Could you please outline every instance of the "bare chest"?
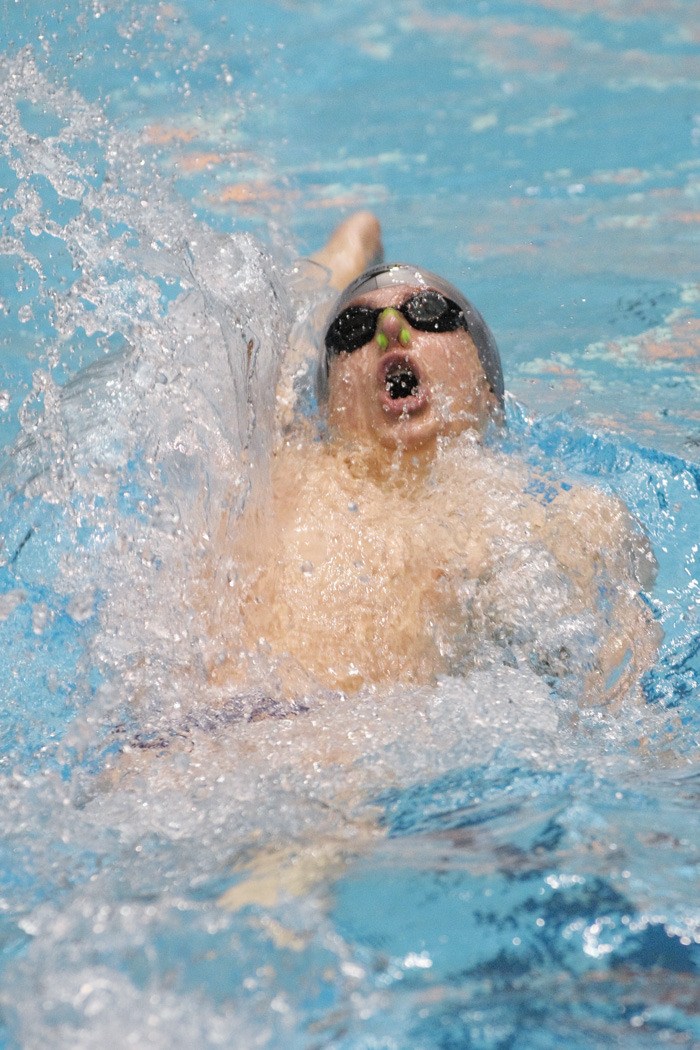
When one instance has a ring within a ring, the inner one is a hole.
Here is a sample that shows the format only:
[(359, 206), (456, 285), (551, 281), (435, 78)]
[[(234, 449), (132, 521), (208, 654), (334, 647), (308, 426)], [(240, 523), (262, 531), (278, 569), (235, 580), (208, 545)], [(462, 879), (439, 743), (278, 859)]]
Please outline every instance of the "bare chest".
[(424, 603), (435, 590), (435, 583), (453, 574), (479, 575), (488, 553), (477, 517), (446, 494), (435, 491), (407, 496), (374, 488), (361, 492), (340, 484), (321, 494), (301, 493), (292, 513), (283, 518), (278, 533), (279, 545), (275, 561), (278, 580), (288, 587), (313, 592), (326, 603), (340, 605), (350, 597), (355, 605), (378, 608), (398, 600), (401, 604)]
[(435, 627), (456, 614), (456, 582), (481, 573), (488, 550), (477, 517), (443, 490), (408, 494), (326, 477), (321, 484), (301, 484), (296, 492), (278, 500), (274, 532), (276, 543), (269, 559), (252, 574), (245, 601), (244, 617), (250, 640), (264, 638), (276, 652), (284, 652), (330, 684), (349, 689), (367, 682), (401, 679), (427, 681), (441, 668)]

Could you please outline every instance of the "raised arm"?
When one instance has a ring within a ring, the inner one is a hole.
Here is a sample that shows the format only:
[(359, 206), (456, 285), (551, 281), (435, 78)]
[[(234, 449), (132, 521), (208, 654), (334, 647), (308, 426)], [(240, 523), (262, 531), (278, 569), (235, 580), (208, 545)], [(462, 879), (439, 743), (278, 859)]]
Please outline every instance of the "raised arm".
[(310, 257), (312, 261), (325, 268), (329, 272), (328, 282), (333, 289), (340, 291), (356, 277), (371, 265), (380, 262), (383, 254), (380, 225), (378, 219), (368, 210), (354, 213), (340, 224), (333, 232), (324, 246)]

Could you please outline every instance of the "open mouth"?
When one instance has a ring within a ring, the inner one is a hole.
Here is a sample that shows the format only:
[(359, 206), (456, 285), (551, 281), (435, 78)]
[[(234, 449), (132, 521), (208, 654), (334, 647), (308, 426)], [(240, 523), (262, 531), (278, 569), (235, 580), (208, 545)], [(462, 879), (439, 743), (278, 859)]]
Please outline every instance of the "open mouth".
[(386, 390), (392, 400), (396, 400), (415, 395), (418, 391), (419, 381), (413, 370), (409, 365), (399, 366), (389, 372), (386, 377)]
[(379, 364), (379, 380), (382, 388), (381, 399), (384, 410), (391, 414), (403, 415), (414, 413), (425, 405), (427, 398), (426, 391), (421, 385), (421, 376), (417, 365), (406, 355), (392, 353), (385, 356)]

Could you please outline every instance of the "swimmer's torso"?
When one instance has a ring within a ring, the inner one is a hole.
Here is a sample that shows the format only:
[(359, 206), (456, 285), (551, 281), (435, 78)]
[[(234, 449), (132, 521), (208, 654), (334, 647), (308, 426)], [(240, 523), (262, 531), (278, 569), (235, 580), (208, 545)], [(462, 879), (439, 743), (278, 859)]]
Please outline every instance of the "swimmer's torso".
[[(340, 446), (309, 444), (301, 448), (285, 447), (278, 453), (273, 468), (273, 511), (265, 523), (251, 518), (241, 542), (243, 570), (240, 594), (244, 651), (267, 651), (280, 658), (283, 678), (294, 688), (296, 675), (305, 672), (324, 685), (350, 691), (371, 683), (429, 682), (437, 675), (463, 667), (484, 627), (483, 594), (492, 606), (504, 606), (509, 564), (516, 576), (522, 577), (522, 553), (540, 547), (547, 520), (539, 501), (523, 493), (524, 475), (472, 445), (439, 460), (423, 475), (409, 479), (402, 473), (378, 475)], [(559, 606), (573, 597), (567, 588), (556, 596)]]

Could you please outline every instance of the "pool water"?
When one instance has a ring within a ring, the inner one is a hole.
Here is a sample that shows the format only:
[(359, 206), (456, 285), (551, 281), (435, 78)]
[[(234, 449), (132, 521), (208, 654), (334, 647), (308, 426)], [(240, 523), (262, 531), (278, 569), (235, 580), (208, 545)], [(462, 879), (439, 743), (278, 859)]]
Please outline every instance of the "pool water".
[[(0, 596), (2, 824), (0, 1039), (4, 1047), (281, 1047), (395, 1050), (696, 1046), (698, 1040), (698, 698), (699, 374), (697, 22), (694, 4), (563, 0), (427, 5), (419, 0), (147, 3), (64, 0), (56, 7), (4, 2), (0, 102), (0, 341), (1, 537)], [(302, 718), (212, 722), (202, 664), (206, 647), (185, 582), (199, 571), (223, 508), (232, 526), (245, 503), (263, 498), (287, 333), (315, 307), (296, 258), (320, 246), (335, 222), (359, 206), (381, 215), (388, 257), (416, 260), (461, 285), (488, 318), (501, 347), (509, 392), (507, 448), (553, 475), (591, 481), (623, 499), (648, 531), (660, 568), (649, 602), (665, 633), (658, 660), (642, 681), (644, 699), (608, 713), (550, 695), (541, 680), (517, 667), (487, 667), (428, 689), (361, 695), (348, 706), (320, 693)], [(145, 757), (115, 781), (109, 774), (126, 739)], [(184, 720), (198, 746), (176, 739), (164, 757), (158, 741)], [(266, 873), (284, 871), (281, 896), (266, 900), (261, 890)]]

